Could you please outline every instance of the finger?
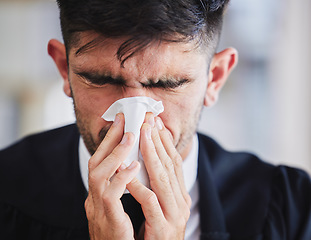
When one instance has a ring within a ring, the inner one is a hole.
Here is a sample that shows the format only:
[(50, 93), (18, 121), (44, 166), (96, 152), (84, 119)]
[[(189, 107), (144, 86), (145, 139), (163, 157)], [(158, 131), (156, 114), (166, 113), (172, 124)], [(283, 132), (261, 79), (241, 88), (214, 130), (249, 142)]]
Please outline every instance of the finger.
[(147, 112), (145, 116), (145, 118), (144, 123), (148, 123), (152, 128), (155, 126), (154, 114), (151, 112)]
[(147, 171), (149, 176), (150, 182), (151, 187), (157, 196), (160, 204), (165, 214), (171, 210), (175, 211), (177, 207), (174, 194), (171, 187), (170, 181), (168, 175), (161, 162), (156, 151), (154, 144), (151, 137), (151, 127), (148, 123), (144, 123), (141, 129), (141, 151)]
[(165, 220), (165, 217), (163, 213), (156, 194), (151, 190), (146, 187), (135, 178), (128, 184), (127, 183), (127, 188), (128, 190), (135, 199), (141, 204), (142, 210), (147, 221), (153, 225), (154, 226), (158, 226), (161, 221)]
[(184, 180), (183, 172), (182, 168), (183, 160), (177, 150), (173, 143), (172, 138), (170, 133), (165, 127), (161, 119), (162, 118), (156, 117), (155, 120), (155, 124), (159, 130), (159, 135), (160, 137), (167, 154), (172, 161), (170, 162), (173, 164), (173, 168), (183, 196), (186, 201), (188, 206), (190, 207), (191, 205), (191, 199), (186, 188)]
[(135, 161), (133, 161), (127, 168), (123, 163), (121, 166), (118, 173), (112, 178), (111, 183), (106, 189), (102, 196), (103, 203), (106, 216), (111, 220), (116, 220), (121, 217), (124, 213), (124, 210), (122, 204), (120, 200), (125, 190), (127, 184), (133, 180), (139, 171), (140, 167), (140, 166), (139, 162)]
[(121, 163), (125, 160), (132, 148), (134, 143), (134, 137), (133, 133), (125, 133), (123, 139), (111, 153), (111, 154), (106, 157), (93, 171), (89, 173), (89, 186), (94, 198), (98, 199), (103, 191), (109, 186), (110, 182), (110, 178), (115, 174), (116, 170), (120, 167)]
[[(168, 175), (172, 190), (174, 193), (176, 201), (179, 206), (183, 206), (182, 205), (185, 201), (182, 193), (180, 184), (178, 180), (175, 172), (174, 165), (173, 161), (167, 153), (165, 146), (163, 146), (162, 140), (159, 133), (165, 130), (161, 127), (163, 126), (159, 126), (156, 123), (157, 129), (154, 128), (152, 131), (152, 139), (154, 143), (156, 151), (162, 164)], [(170, 146), (174, 149), (176, 148), (172, 146)], [(168, 148), (167, 145), (166, 148)]]
[(118, 113), (120, 114), (117, 114), (113, 123), (109, 129), (105, 137), (90, 160), (89, 161), (88, 165), (89, 167), (89, 171), (91, 171), (98, 166), (100, 162), (108, 156), (112, 151), (120, 142), (123, 136), (124, 132), (124, 116), (122, 113)]
[(119, 171), (116, 175), (112, 177), (111, 182), (109, 186), (106, 191), (108, 194), (110, 198), (119, 199), (123, 194), (126, 188), (126, 185), (132, 181), (138, 173), (140, 169), (140, 164), (138, 161), (134, 161), (127, 167), (123, 162), (119, 170)]
[[(173, 148), (172, 150), (175, 150), (175, 147), (171, 144), (170, 145), (169, 147), (165, 146), (166, 147), (163, 146), (161, 137), (159, 136), (159, 132), (164, 131), (162, 122), (155, 122), (155, 119), (153, 114), (151, 113), (147, 113), (145, 118), (145, 122), (150, 124), (151, 126), (152, 127), (157, 126), (155, 127), (159, 130), (157, 131), (153, 128), (152, 129), (152, 139), (154, 143), (156, 150), (160, 160), (161, 160), (162, 164), (169, 174), (173, 190), (178, 186), (176, 186), (178, 182), (176, 177), (175, 175), (174, 166), (173, 162), (170, 157), (167, 153), (166, 149), (171, 150), (169, 148)], [(168, 140), (170, 144), (171, 143), (169, 134), (167, 133), (170, 133), (166, 130), (168, 132), (166, 132), (169, 138), (165, 140)], [(160, 119), (158, 116), (156, 119)]]

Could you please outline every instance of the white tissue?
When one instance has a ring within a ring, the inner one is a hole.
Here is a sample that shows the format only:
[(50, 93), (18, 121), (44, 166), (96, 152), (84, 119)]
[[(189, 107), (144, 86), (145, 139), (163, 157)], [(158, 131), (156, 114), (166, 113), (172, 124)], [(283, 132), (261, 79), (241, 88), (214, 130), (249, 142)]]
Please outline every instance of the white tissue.
[(103, 119), (107, 121), (114, 121), (116, 114), (123, 113), (125, 118), (125, 123), (124, 132), (132, 132), (135, 136), (135, 142), (133, 148), (130, 153), (128, 157), (124, 162), (125, 165), (128, 166), (135, 160), (139, 161), (141, 165), (141, 169), (138, 175), (137, 174), (137, 179), (146, 186), (149, 187), (149, 180), (145, 166), (141, 155), (139, 149), (140, 129), (144, 121), (147, 112), (152, 112), (156, 116), (165, 110), (161, 101), (157, 101), (149, 97), (131, 97), (127, 98), (120, 99), (113, 103), (102, 116)]

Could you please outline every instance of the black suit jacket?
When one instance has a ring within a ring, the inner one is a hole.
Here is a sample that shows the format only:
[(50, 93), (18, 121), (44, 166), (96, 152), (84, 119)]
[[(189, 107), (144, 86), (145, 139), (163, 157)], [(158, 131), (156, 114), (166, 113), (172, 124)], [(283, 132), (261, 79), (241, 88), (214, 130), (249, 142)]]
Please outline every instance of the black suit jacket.
[[(248, 240), (270, 239), (311, 240), (311, 185), (309, 176), (303, 171), (282, 166), (276, 167), (259, 160), (256, 156), (246, 153), (234, 153), (225, 151), (214, 140), (199, 134), (199, 158), (198, 177), (200, 189), (200, 209), (201, 239), (231, 239)], [(13, 239), (33, 240), (42, 239), (71, 239), (80, 240), (89, 239), (87, 221), (84, 209), (84, 203), (87, 193), (82, 181), (79, 168), (78, 151), (79, 134), (76, 125), (70, 125), (65, 127), (27, 137), (16, 144), (0, 152), (0, 239), (8, 240)]]

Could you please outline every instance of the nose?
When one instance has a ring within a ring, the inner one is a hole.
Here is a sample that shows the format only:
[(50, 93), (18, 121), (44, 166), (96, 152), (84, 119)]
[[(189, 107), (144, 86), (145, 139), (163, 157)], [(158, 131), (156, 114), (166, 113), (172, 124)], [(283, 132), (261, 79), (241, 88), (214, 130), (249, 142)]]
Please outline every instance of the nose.
[(138, 88), (140, 87), (125, 87), (123, 91), (123, 98), (134, 97), (143, 96), (147, 97), (151, 97), (150, 93), (147, 91), (149, 90), (142, 87)]

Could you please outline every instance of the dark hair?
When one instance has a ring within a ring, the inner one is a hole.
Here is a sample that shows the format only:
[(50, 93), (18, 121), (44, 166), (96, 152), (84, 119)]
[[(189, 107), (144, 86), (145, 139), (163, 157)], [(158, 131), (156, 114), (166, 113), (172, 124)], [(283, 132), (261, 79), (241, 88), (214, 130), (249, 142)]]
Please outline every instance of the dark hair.
[[(186, 42), (196, 40), (198, 44), (207, 43), (209, 48), (215, 50), (218, 43), (222, 25), (223, 14), (229, 0), (57, 0), (60, 11), (61, 28), (67, 51), (79, 41), (78, 33), (85, 31), (94, 31), (107, 38), (114, 38), (127, 37), (127, 39), (120, 47), (117, 53), (118, 58), (122, 63), (137, 52), (145, 48), (153, 41), (157, 41)], [(83, 47), (88, 48), (95, 42), (95, 40)]]

